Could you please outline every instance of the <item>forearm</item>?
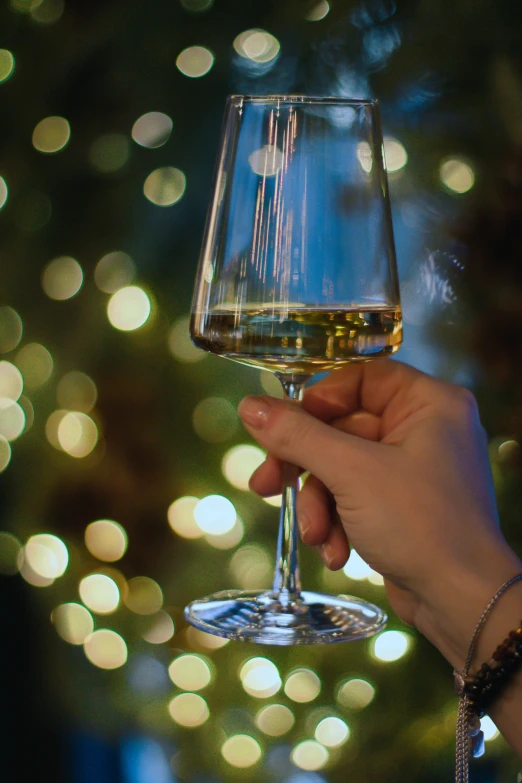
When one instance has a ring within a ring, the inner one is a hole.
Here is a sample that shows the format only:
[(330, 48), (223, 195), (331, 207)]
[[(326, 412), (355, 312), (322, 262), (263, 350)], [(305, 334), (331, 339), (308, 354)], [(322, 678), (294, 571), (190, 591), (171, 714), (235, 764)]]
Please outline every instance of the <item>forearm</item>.
[[(464, 569), (449, 571), (442, 575), (436, 587), (422, 605), (416, 620), (417, 627), (440, 651), (458, 672), (463, 670), (470, 642), (479, 619), (490, 600), (502, 584), (512, 577), (522, 572), (522, 563), (505, 544), (489, 550), (487, 560), (482, 560), (480, 567), (468, 572)], [(495, 649), (504, 641), (511, 631), (519, 627), (522, 621), (522, 581), (510, 587), (499, 599), (489, 614), (479, 636), (470, 669), (470, 674), (475, 674), (482, 664), (490, 659)], [(509, 680), (507, 685), (488, 712), (511, 747), (522, 757), (522, 667)]]

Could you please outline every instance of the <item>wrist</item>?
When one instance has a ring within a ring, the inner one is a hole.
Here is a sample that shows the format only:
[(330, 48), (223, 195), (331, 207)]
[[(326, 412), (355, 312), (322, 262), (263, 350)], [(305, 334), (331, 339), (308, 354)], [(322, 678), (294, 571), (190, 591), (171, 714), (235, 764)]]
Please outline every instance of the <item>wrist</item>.
[[(522, 571), (522, 562), (503, 540), (488, 547), (487, 557), (472, 559), (470, 567), (464, 567), (462, 563), (456, 563), (444, 572), (419, 601), (415, 616), (415, 626), (430, 640), (457, 671), (462, 671), (468, 653), (470, 642), (479, 619), (492, 597), (505, 582)], [(518, 582), (508, 589), (492, 610), (480, 634), (471, 666), (472, 671), (490, 658), (494, 650), (521, 621), (522, 613), (522, 582)]]

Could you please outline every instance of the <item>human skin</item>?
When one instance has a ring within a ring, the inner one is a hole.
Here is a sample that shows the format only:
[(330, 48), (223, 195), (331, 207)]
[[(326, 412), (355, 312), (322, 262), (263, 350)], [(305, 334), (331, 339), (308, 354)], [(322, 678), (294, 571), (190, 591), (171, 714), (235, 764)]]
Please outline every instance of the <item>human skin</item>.
[[(250, 487), (266, 497), (281, 492), (281, 461), (291, 462), (309, 474), (298, 496), (297, 513), (303, 543), (316, 547), (325, 564), (333, 570), (343, 567), (352, 545), (374, 570), (383, 575), (390, 605), (402, 620), (417, 627), (439, 650), (456, 670), (462, 671), (475, 626), (489, 600), (504, 582), (522, 572), (522, 563), (500, 532), (485, 435), (473, 395), (467, 390), (436, 379), (396, 361), (382, 360), (342, 368), (307, 390), (302, 405), (265, 396), (244, 398), (238, 411), (247, 430), (269, 454), (265, 463), (252, 475)], [(517, 583), (500, 598), (480, 634), (471, 670), (475, 671), (514, 628), (520, 625), (522, 614), (522, 582)], [(518, 673), (490, 712), (500, 731), (518, 754), (522, 756), (522, 672)]]

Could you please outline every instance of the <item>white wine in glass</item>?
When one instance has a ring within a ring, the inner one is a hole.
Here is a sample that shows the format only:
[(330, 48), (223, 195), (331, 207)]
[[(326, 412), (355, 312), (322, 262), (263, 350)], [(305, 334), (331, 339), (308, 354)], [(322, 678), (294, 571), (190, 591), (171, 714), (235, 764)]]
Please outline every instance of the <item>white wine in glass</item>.
[[(216, 177), (196, 283), (191, 320), (191, 336), (196, 345), (209, 352), (276, 373), (288, 398), (300, 401), (306, 383), (313, 374), (329, 371), (353, 361), (366, 361), (394, 354), (402, 342), (402, 319), (387, 181), (377, 101), (299, 96), (232, 96), (228, 99)], [(199, 629), (228, 638), (280, 645), (331, 643), (370, 636), (383, 628), (387, 618), (379, 607), (353, 596), (333, 596), (301, 590), (298, 562), (296, 504), (298, 469), (286, 464), (274, 581), (271, 590), (225, 590), (192, 602), (185, 610), (187, 620)]]

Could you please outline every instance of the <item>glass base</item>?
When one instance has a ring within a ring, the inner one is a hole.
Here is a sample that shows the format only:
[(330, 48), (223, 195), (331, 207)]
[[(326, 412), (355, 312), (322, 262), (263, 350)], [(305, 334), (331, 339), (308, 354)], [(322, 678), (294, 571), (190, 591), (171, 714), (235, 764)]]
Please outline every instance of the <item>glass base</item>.
[(272, 592), (264, 590), (240, 591), (228, 589), (191, 602), (185, 609), (185, 616), (188, 622), (202, 631), (233, 640), (285, 646), (289, 645), (322, 644), (355, 640), (372, 636), (384, 628), (387, 620), (386, 614), (377, 606), (358, 598), (344, 595), (334, 596), (304, 591), (296, 598), (281, 596), (276, 598)]

